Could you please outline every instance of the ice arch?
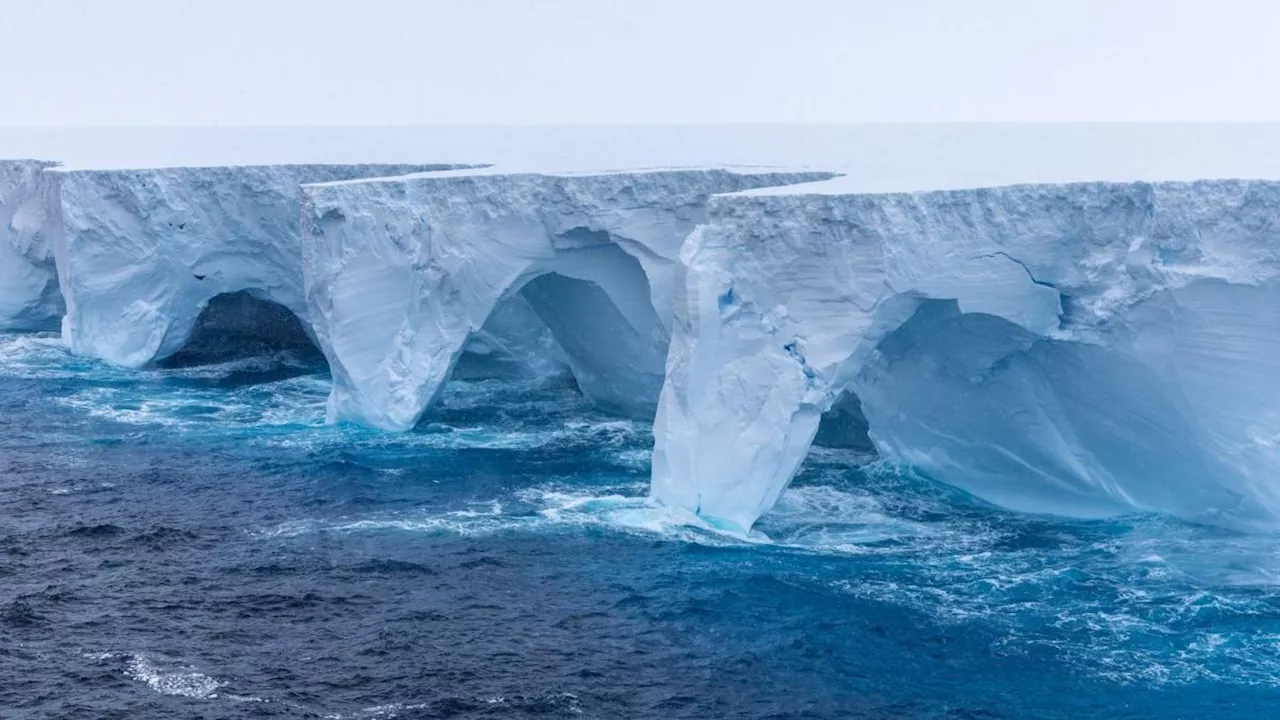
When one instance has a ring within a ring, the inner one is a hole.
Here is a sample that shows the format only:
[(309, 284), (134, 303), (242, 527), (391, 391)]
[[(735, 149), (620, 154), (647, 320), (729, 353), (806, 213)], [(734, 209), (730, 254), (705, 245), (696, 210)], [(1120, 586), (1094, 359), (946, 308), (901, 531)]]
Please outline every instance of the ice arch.
[(806, 196), (779, 191), (714, 198), (707, 223), (692, 234), (681, 255), (686, 271), (655, 428), (652, 495), (738, 529), (749, 528), (778, 498), (802, 464), (823, 412), (847, 389), (859, 396), (875, 446), (882, 456), (912, 464), (937, 477), (1010, 508), (1090, 517), (1143, 508), (1234, 527), (1275, 529), (1280, 517), (1280, 256), (1280, 182), (1206, 181), (1192, 183), (1052, 185), (895, 195), (855, 195), (813, 186)]
[[(251, 291), (240, 291), (214, 296), (200, 312), (189, 334), (178, 351), (158, 361), (160, 367), (177, 368), (223, 363), (249, 358), (271, 357), (295, 368), (314, 367), (325, 362), (308, 325), (286, 307), (266, 299)], [(498, 309), (490, 321), (465, 349), (462, 358), (467, 364), (466, 375), (474, 379), (501, 376), (551, 376), (565, 370), (551, 334), (522, 299), (516, 298)]]
[[(1201, 520), (1253, 524), (1266, 522), (1277, 498), (1271, 482), (1251, 487), (1248, 468), (1230, 453), (1216, 454), (1200, 412), (1216, 403), (1189, 402), (1186, 385), (1160, 371), (1164, 360), (1114, 346), (1041, 337), (993, 315), (961, 313), (954, 301), (928, 301), (906, 323), (885, 338), (854, 381), (866, 401), (873, 432), (887, 454), (1013, 510), (1100, 518), (1138, 508), (1158, 509)], [(1203, 292), (1196, 282), (1184, 289), (1189, 298)]]
[(664, 374), (668, 332), (651, 303), (649, 282), (638, 262), (613, 244), (599, 246), (590, 253), (596, 257), (574, 257), (572, 262), (550, 263), (551, 271), (536, 276), (523, 286), (521, 294), (548, 327), (562, 350), (580, 390), (598, 407), (632, 417), (653, 417)]
[(67, 310), (62, 323), (63, 336), (73, 353), (97, 357), (121, 366), (138, 367), (169, 356), (182, 348), (204, 306), (217, 295), (246, 291), (280, 305), (301, 318), (306, 318), (299, 241), (299, 183), (443, 169), (455, 166), (429, 165), (277, 165), (259, 166), (191, 167), (126, 170), (53, 169), (45, 173), (52, 181), (46, 204), (58, 277)]
[(351, 421), (392, 430), (411, 429), (436, 398), (464, 348), (500, 306), (519, 295), (551, 329), (585, 393), (604, 406), (639, 416), (652, 412), (661, 383), (677, 269), (675, 258), (686, 235), (704, 216), (708, 197), (715, 193), (829, 178), (829, 173), (746, 172), (714, 169), (591, 174), (505, 173), (489, 170), (310, 185), (304, 188), (304, 263), (311, 320), (335, 378), (328, 413), (330, 421)]

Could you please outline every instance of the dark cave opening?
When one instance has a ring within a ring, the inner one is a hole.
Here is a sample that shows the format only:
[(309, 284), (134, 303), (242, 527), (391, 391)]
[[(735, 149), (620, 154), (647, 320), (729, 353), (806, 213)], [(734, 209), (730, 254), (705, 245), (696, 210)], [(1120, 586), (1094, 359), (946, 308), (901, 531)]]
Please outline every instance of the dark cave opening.
[(869, 437), (869, 424), (863, 412), (861, 401), (851, 390), (845, 390), (829, 410), (822, 416), (818, 430), (813, 441), (813, 445), (822, 447), (848, 449), (865, 452), (874, 452), (874, 446)]
[(299, 319), (284, 305), (256, 297), (247, 291), (220, 294), (212, 298), (198, 317), (187, 341), (179, 351), (159, 362), (159, 367), (172, 369), (223, 363), (250, 358), (286, 356), (294, 365), (324, 365), (324, 358)]

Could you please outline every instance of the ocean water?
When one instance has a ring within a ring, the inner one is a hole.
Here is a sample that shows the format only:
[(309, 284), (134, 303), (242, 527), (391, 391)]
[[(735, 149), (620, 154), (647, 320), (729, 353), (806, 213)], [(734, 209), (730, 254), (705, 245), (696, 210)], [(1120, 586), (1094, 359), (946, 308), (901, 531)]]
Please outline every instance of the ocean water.
[(651, 432), (648, 425), (595, 414), (570, 385), (513, 380), (453, 381), (433, 419), (412, 433), (397, 435), (321, 424), (329, 380), (322, 360), (292, 351), (198, 367), (124, 371), (70, 356), (53, 335), (0, 335), (0, 718), (1255, 718), (1275, 715), (1280, 691), (1280, 542), (1146, 515), (1093, 523), (1006, 513), (910, 472), (849, 451), (817, 450), (779, 507), (748, 537), (729, 536), (645, 501)]

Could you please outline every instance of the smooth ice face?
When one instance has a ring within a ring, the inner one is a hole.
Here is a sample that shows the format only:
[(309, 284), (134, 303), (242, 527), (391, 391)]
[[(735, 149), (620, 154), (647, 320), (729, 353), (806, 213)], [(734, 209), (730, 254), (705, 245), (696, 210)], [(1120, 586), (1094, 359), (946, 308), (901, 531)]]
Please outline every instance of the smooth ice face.
[(1275, 528), (1280, 517), (1280, 353), (1280, 183), (1207, 180), (1193, 183), (1055, 185), (899, 195), (792, 194), (741, 194), (713, 199), (708, 223), (693, 233), (681, 256), (687, 267), (656, 424), (652, 493), (658, 499), (744, 530), (771, 507), (799, 468), (824, 412), (843, 391), (857, 394), (877, 451), (1001, 505), (1021, 510), (1093, 517), (1142, 508), (1235, 527)]
[(299, 225), (299, 183), (453, 168), (445, 165), (283, 165), (275, 166), (186, 167), (134, 170), (55, 170), (45, 173), (54, 181), (45, 211), (53, 221), (52, 240), (66, 311), (62, 326), (64, 339), (75, 354), (97, 357), (118, 365), (137, 368), (175, 353), (184, 345), (202, 309), (217, 295), (244, 291), (284, 306), (305, 321)]
[(49, 242), (49, 230), (45, 207), (48, 179), (43, 171), (57, 163), (35, 160), (0, 160), (0, 330), (46, 330), (55, 328), (63, 310), (52, 251)]
[(334, 375), (329, 421), (351, 421), (393, 430), (411, 429), (434, 400), (464, 350), (500, 306), (519, 296), (549, 328), (583, 392), (600, 406), (631, 415), (651, 417), (662, 382), (679, 248), (691, 229), (705, 218), (706, 199), (715, 193), (831, 178), (831, 173), (744, 172), (714, 169), (594, 174), (504, 174), (495, 170), (311, 185), (304, 188), (304, 262), (311, 322)]
[(565, 374), (568, 370), (563, 353), (551, 331), (523, 297), (516, 296), (499, 303), (482, 328), (467, 342), (451, 377), (471, 378), (518, 377), (529, 379), (547, 378)]

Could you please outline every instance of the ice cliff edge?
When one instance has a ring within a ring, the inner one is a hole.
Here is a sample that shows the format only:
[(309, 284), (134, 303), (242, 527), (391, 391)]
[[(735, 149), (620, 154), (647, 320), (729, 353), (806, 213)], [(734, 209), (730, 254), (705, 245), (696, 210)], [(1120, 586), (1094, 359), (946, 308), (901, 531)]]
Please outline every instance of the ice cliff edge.
[(50, 190), (49, 179), (44, 171), (56, 165), (52, 162), (36, 160), (0, 160), (0, 330), (45, 330), (56, 327), (63, 310), (50, 238), (49, 218), (46, 213), (47, 194)]

